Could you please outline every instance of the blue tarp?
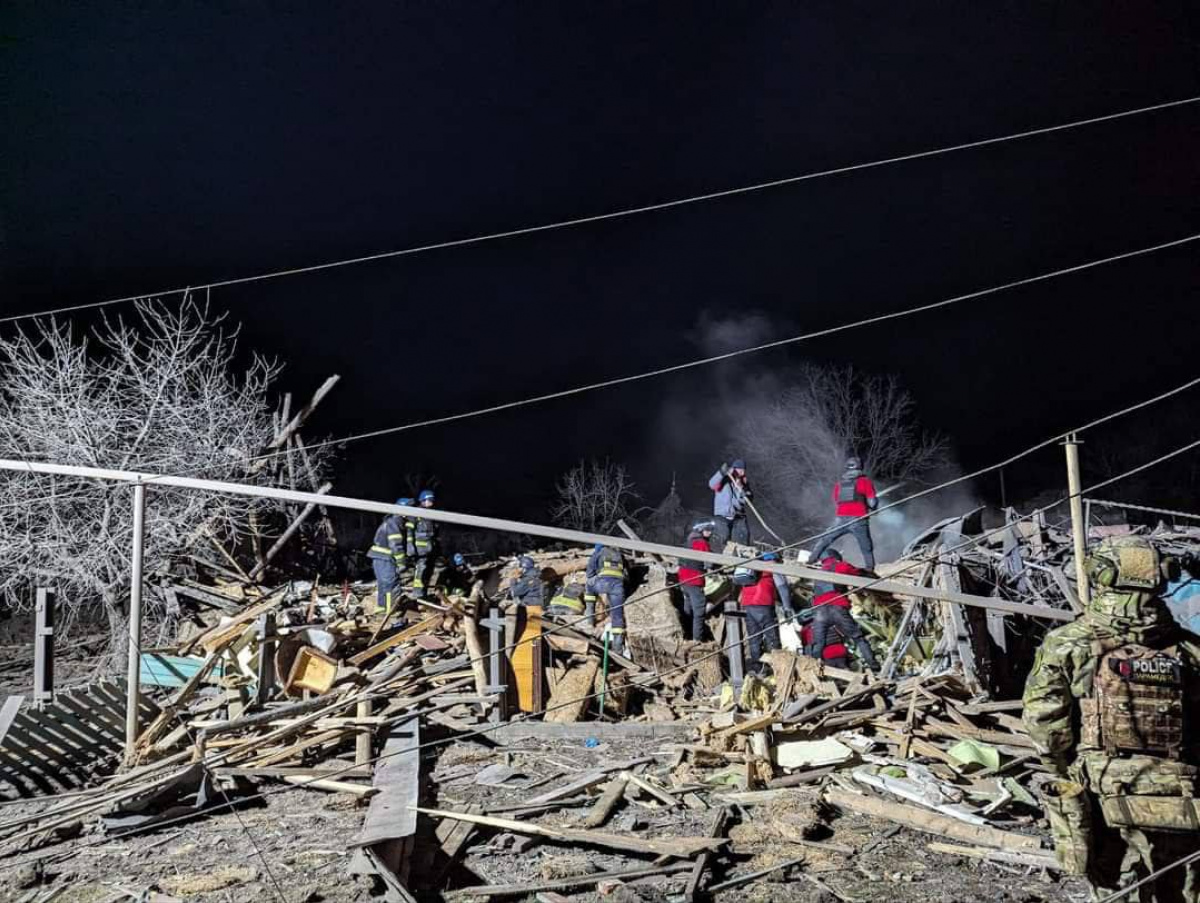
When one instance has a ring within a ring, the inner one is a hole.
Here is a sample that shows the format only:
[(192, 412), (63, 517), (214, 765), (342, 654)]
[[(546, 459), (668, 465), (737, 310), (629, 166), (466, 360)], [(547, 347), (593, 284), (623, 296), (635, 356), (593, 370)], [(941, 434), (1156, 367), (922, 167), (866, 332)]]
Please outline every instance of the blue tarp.
[(1166, 602), (1176, 620), (1188, 630), (1200, 636), (1200, 580), (1193, 578), (1187, 578), (1170, 584), (1165, 595)]

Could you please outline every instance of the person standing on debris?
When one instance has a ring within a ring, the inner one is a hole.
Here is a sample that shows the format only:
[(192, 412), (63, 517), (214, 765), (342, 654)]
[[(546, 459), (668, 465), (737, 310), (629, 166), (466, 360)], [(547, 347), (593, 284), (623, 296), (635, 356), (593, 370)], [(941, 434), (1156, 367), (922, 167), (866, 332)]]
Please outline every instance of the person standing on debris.
[[(874, 671), (878, 670), (877, 660), (859, 625), (851, 613), (848, 593), (829, 581), (816, 581), (813, 585), (813, 616), (810, 624), (805, 625), (802, 632), (806, 655), (823, 660), (832, 667), (846, 669), (849, 664), (849, 644), (853, 644), (865, 668)], [(861, 576), (861, 570), (844, 561), (836, 550), (831, 550), (819, 566), (826, 572)]]
[[(1177, 562), (1165, 559), (1144, 536), (1123, 536), (1101, 541), (1086, 561), (1092, 594), (1081, 617), (1046, 634), (1025, 687), (1023, 721), (1040, 756), (1056, 778), (1041, 790), (1059, 861), (1067, 873), (1087, 876), (1094, 898), (1108, 895), (1195, 851), (1200, 845), (1200, 766), (1200, 645), (1175, 622), (1160, 594), (1168, 581), (1178, 575)], [(1171, 870), (1128, 898), (1159, 903), (1197, 903), (1200, 899), (1200, 860)]]
[[(412, 523), (409, 550), (414, 559), (413, 593), (416, 598), (422, 598), (429, 583), (435, 559), (437, 540), (437, 522), (425, 518), (418, 518)], [(426, 489), (419, 493), (417, 501), (420, 508), (433, 508), (435, 501), (434, 491)]]
[(544, 602), (544, 585), (542, 579), (541, 572), (533, 558), (527, 555), (521, 555), (517, 561), (519, 572), (517, 578), (510, 588), (510, 597), (521, 606), (542, 606)]
[(810, 555), (810, 561), (821, 560), (827, 548), (845, 534), (853, 535), (858, 544), (866, 570), (873, 571), (875, 567), (873, 545), (868, 517), (870, 512), (876, 509), (878, 501), (873, 481), (863, 473), (860, 460), (852, 456), (847, 459), (845, 469), (841, 477), (834, 486), (832, 496), (835, 506), (835, 519), (831, 528), (822, 535)]
[(626, 569), (623, 554), (619, 549), (597, 543), (589, 560), (586, 571), (588, 579), (587, 590), (593, 597), (602, 595), (607, 597), (612, 649), (619, 654), (623, 652), (626, 629), (624, 615)]
[(730, 464), (723, 463), (710, 479), (709, 486), (714, 493), (714, 504), (713, 508), (717, 551), (722, 551), (730, 540), (745, 545), (751, 543), (747, 515), (748, 503), (752, 496), (746, 473), (745, 461), (737, 458)]
[[(709, 566), (696, 559), (680, 559), (678, 577), (684, 600), (684, 613), (690, 616), (691, 640), (701, 641), (704, 635), (705, 625), (704, 619), (707, 603), (705, 592), (705, 575)], [(711, 519), (692, 524), (687, 539), (688, 544), (693, 551), (711, 552), (711, 544), (716, 524)]]
[[(407, 548), (404, 516), (393, 512), (385, 517), (375, 532), (373, 542), (366, 556), (371, 560), (377, 583), (377, 605), (390, 615), (401, 584), (403, 574), (407, 564)], [(406, 507), (412, 504), (412, 498), (398, 498), (395, 504)]]
[[(762, 668), (761, 656), (766, 652), (779, 650), (781, 646), (778, 628), (777, 603), (788, 616), (794, 617), (790, 602), (790, 591), (783, 576), (765, 571), (760, 573), (755, 582), (741, 590), (740, 601), (744, 613), (749, 652), (748, 673), (759, 674)], [(779, 561), (776, 552), (765, 552), (761, 557), (764, 562)]]

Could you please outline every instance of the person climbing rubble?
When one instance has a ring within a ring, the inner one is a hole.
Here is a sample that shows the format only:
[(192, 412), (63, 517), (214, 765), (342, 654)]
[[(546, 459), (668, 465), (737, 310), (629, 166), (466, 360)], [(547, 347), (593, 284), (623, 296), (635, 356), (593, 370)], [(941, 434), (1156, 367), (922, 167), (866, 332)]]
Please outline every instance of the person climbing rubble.
[[(377, 584), (377, 605), (390, 615), (401, 586), (407, 564), (407, 535), (404, 516), (398, 513), (386, 515), (375, 532), (372, 545), (366, 555), (371, 561)], [(400, 497), (396, 502), (397, 506), (407, 507), (412, 505), (412, 498)]]
[(833, 487), (832, 498), (835, 505), (835, 522), (820, 538), (810, 555), (810, 561), (822, 560), (827, 549), (842, 536), (849, 534), (857, 541), (866, 570), (873, 571), (875, 567), (873, 544), (868, 515), (877, 508), (878, 500), (873, 481), (863, 473), (860, 459), (851, 455), (847, 460), (843, 473)]
[(517, 560), (519, 571), (517, 578), (510, 588), (510, 597), (518, 604), (524, 606), (543, 606), (545, 589), (541, 572), (533, 558), (527, 555), (522, 555)]
[(450, 596), (465, 596), (469, 594), (473, 586), (475, 579), (474, 572), (463, 554), (459, 552), (454, 552), (449, 565), (439, 576), (439, 584)]
[[(437, 549), (437, 522), (426, 518), (417, 517), (413, 522), (409, 534), (408, 554), (414, 560), (413, 593), (416, 598), (422, 598), (429, 583), (435, 560)], [(418, 506), (426, 509), (434, 507), (435, 495), (432, 490), (427, 489), (420, 492), (417, 499)]]
[[(1097, 545), (1085, 563), (1092, 594), (1081, 617), (1046, 634), (1025, 687), (1023, 721), (1039, 754), (1056, 779), (1041, 790), (1059, 862), (1068, 873), (1086, 876), (1095, 899), (1116, 892), (1195, 851), (1200, 844), (1200, 801), (1195, 797), (1200, 771), (1200, 644), (1174, 621), (1160, 593), (1178, 573), (1177, 562), (1165, 557), (1143, 536), (1108, 538)], [(1200, 860), (1171, 870), (1130, 894), (1128, 900), (1161, 903), (1200, 902)]]
[[(788, 618), (795, 616), (790, 603), (790, 591), (783, 575), (759, 571), (754, 582), (740, 591), (740, 602), (744, 614), (746, 634), (749, 646), (748, 673), (757, 674), (762, 672), (761, 656), (766, 652), (780, 650), (781, 644), (778, 628), (777, 604)], [(778, 555), (774, 552), (764, 552), (761, 557), (764, 562), (779, 561)]]
[(621, 550), (598, 543), (594, 548), (586, 569), (588, 593), (595, 597), (606, 596), (610, 624), (609, 631), (613, 650), (619, 654), (623, 652), (626, 630), (624, 614), (626, 566)]
[[(813, 619), (801, 630), (806, 655), (823, 660), (832, 667), (846, 669), (849, 665), (849, 647), (853, 645), (864, 667), (872, 671), (878, 670), (877, 660), (859, 625), (851, 613), (848, 592), (829, 581), (818, 580), (813, 583)], [(861, 575), (862, 571), (843, 560), (839, 552), (831, 549), (819, 565), (822, 571), (851, 575)]]
[(709, 480), (709, 487), (714, 493), (713, 517), (715, 525), (716, 551), (723, 551), (730, 540), (746, 546), (751, 543), (747, 514), (748, 502), (753, 496), (747, 477), (745, 460), (736, 459), (730, 464), (723, 463)]
[(552, 597), (546, 613), (549, 618), (566, 623), (573, 623), (581, 618), (585, 613), (586, 580), (577, 572), (567, 577)]
[[(684, 612), (690, 619), (690, 638), (695, 641), (702, 641), (705, 630), (704, 618), (707, 604), (705, 593), (705, 577), (708, 567), (704, 562), (694, 559), (681, 559), (679, 563), (678, 580), (684, 600)], [(716, 526), (713, 520), (696, 521), (691, 527), (687, 539), (687, 543), (693, 551), (712, 552), (711, 543)]]

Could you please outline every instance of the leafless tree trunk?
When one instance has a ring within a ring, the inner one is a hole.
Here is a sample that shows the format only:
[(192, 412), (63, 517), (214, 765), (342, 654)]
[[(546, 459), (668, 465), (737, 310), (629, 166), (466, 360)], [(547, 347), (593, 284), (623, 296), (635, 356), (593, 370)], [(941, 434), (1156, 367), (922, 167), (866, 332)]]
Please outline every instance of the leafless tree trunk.
[(581, 462), (561, 477), (557, 485), (557, 501), (551, 511), (551, 516), (556, 524), (574, 529), (605, 534), (616, 533), (618, 520), (632, 521), (632, 510), (639, 496), (624, 467), (607, 461), (601, 462)]
[(756, 490), (759, 508), (776, 527), (796, 536), (825, 527), (832, 515), (830, 488), (842, 471), (847, 455), (857, 455), (880, 489), (897, 482), (917, 483), (948, 463), (946, 440), (922, 432), (915, 420), (913, 399), (894, 377), (864, 375), (851, 368), (824, 368), (810, 365), (769, 402), (741, 406), (735, 432), (752, 467), (751, 480)]
[[(4, 457), (262, 483), (273, 481), (268, 468), (248, 477), (251, 458), (274, 438), (269, 390), (280, 367), (252, 354), (238, 374), (236, 332), (222, 329), (221, 320), (189, 297), (180, 304), (141, 303), (132, 321), (106, 320), (91, 336), (76, 335), (70, 324), (45, 319), (0, 340), (0, 454)], [(0, 596), (17, 611), (31, 606), (33, 585), (56, 585), (67, 622), (81, 616), (106, 618), (118, 654), (123, 646), (129, 585), (132, 532), (131, 486), (70, 477), (6, 472), (0, 475)], [(145, 564), (150, 577), (165, 572), (174, 558), (194, 542), (198, 529), (206, 522), (217, 536), (235, 545), (250, 511), (270, 508), (269, 502), (149, 485)], [(147, 599), (147, 621), (165, 617), (165, 599), (151, 593)], [(319, 454), (313, 464), (319, 472), (328, 464)]]

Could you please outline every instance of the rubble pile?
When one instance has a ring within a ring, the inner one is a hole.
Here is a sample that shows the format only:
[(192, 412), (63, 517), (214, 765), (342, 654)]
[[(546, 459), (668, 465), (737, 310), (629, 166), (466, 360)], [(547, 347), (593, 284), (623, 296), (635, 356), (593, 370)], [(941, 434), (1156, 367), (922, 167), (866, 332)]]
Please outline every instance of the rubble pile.
[[(646, 557), (632, 562), (628, 646), (617, 655), (605, 640), (603, 626), (548, 619), (541, 608), (503, 602), (518, 570), (506, 561), (479, 566), (469, 592), (437, 585), (422, 599), (405, 597), (391, 613), (379, 609), (373, 583), (293, 582), (269, 589), (233, 579), (194, 580), (182, 596), (178, 641), (143, 654), (143, 683), (158, 683), (156, 718), (143, 725), (134, 756), (116, 773), (84, 789), (0, 810), (0, 853), (59, 863), (79, 849), (273, 805), (280, 794), (324, 795), (354, 829), (322, 863), (355, 878), (346, 886), (396, 899), (563, 898), (593, 892), (607, 899), (691, 900), (728, 891), (769, 899), (805, 899), (805, 893), (862, 900), (881, 879), (902, 885), (913, 869), (935, 872), (939, 863), (984, 862), (1062, 891), (1038, 801), (1044, 773), (1021, 721), (1018, 694), (997, 691), (1024, 670), (1016, 654), (1037, 644), (1037, 621), (948, 602), (854, 590), (849, 597), (883, 664), (879, 674), (833, 668), (784, 646), (739, 683), (727, 678), (723, 602), (733, 589), (719, 580), (710, 585), (712, 643), (682, 640), (670, 566)], [(889, 580), (998, 597), (1066, 611), (1075, 605), (1069, 538), (1044, 524), (1011, 518), (1002, 530), (984, 531), (976, 512), (928, 530), (878, 575)], [(586, 567), (586, 555), (570, 550), (531, 553), (551, 591)], [(144, 879), (153, 900), (194, 894), (180, 878), (154, 877)], [(1155, 538), (1194, 557), (1200, 536), (1161, 530)], [(240, 880), (250, 899), (268, 887), (252, 869)], [(886, 848), (909, 844), (905, 879)], [(792, 580), (793, 604), (802, 611), (809, 589)], [(46, 743), (74, 727), (50, 724)], [(287, 826), (271, 828), (287, 845)]]

